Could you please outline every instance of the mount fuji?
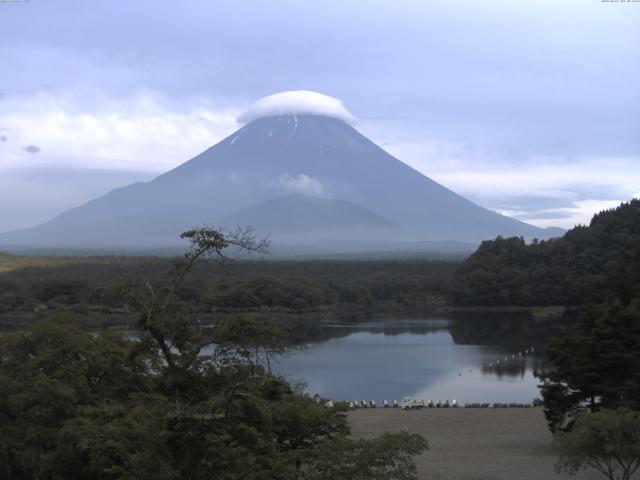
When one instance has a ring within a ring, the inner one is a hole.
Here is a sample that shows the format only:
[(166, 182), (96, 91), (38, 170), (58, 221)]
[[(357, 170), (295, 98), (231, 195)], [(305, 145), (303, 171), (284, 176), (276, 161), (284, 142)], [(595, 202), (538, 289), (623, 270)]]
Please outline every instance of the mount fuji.
[(137, 183), (118, 189), (64, 213), (42, 225), (0, 235), (0, 246), (114, 249), (180, 246), (179, 233), (196, 225), (222, 226), (231, 229), (239, 225), (255, 227), (257, 236), (270, 236), (274, 248), (302, 253), (354, 252), (429, 249), (428, 245), (469, 244), (471, 249), (481, 241), (501, 235), (543, 239), (559, 234), (557, 229), (541, 229), (483, 208), (444, 187), (395, 158), (358, 132), (352, 125), (354, 119), (339, 100), (313, 92), (295, 91), (265, 97), (238, 119), (245, 125), (236, 132), (192, 159), (146, 183)]

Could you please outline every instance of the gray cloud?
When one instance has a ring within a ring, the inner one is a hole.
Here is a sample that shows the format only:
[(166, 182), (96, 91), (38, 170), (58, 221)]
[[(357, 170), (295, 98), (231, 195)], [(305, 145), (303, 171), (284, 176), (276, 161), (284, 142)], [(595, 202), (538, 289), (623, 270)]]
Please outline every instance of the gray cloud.
[[(420, 2), (400, 0), (394, 9), (377, 0), (364, 10), (358, 2), (297, 2), (286, 0), (262, 3), (193, 1), (178, 11), (170, 0), (131, 2), (116, 0), (88, 8), (83, 2), (66, 0), (52, 6), (43, 1), (29, 8), (28, 17), (20, 11), (7, 11), (6, 34), (15, 41), (2, 46), (9, 68), (0, 70), (0, 80), (14, 91), (53, 89), (89, 89), (120, 94), (131, 89), (152, 88), (182, 99), (200, 95), (215, 95), (244, 106), (265, 95), (297, 88), (319, 91), (343, 100), (353, 113), (364, 120), (381, 118), (393, 134), (463, 138), (519, 152), (622, 155), (637, 152), (640, 144), (636, 131), (640, 93), (635, 89), (613, 87), (640, 83), (640, 68), (634, 60), (640, 53), (640, 34), (632, 14), (597, 3), (540, 1), (517, 6), (495, 0), (482, 1), (482, 10), (475, 1), (447, 2)], [(240, 29), (230, 18), (242, 20)], [(547, 35), (538, 33), (543, 24)]]
[(23, 147), (23, 150), (31, 154), (37, 154), (41, 152), (41, 149), (38, 147), (34, 145), (29, 145), (25, 147)]
[[(374, 140), (393, 143), (463, 145), (458, 151), (396, 155), (399, 159), (425, 165), (421, 171), (490, 208), (554, 215), (549, 209), (588, 208), (588, 200), (628, 199), (629, 187), (622, 188), (617, 179), (604, 185), (597, 177), (608, 177), (615, 159), (625, 158), (630, 179), (640, 176), (640, 90), (629, 86), (640, 84), (640, 33), (637, 10), (581, 0), (521, 2), (461, 0), (457, 2), (371, 0), (365, 9), (360, 2), (275, 0), (268, 2), (190, 1), (176, 9), (174, 0), (108, 1), (61, 0), (54, 2), (32, 2), (29, 8), (3, 11), (0, 26), (7, 40), (0, 45), (0, 83), (5, 94), (3, 109), (13, 100), (78, 92), (84, 103), (60, 111), (88, 131), (101, 111), (101, 96), (124, 111), (139, 92), (156, 91), (186, 111), (201, 99), (214, 100), (220, 111), (243, 110), (260, 97), (284, 90), (303, 89), (318, 91), (338, 98), (361, 120), (359, 128)], [(471, 178), (477, 172), (520, 171), (535, 178), (537, 166), (544, 166), (545, 181), (557, 178), (549, 163), (561, 170), (568, 180), (553, 187), (566, 195), (552, 196), (542, 190), (540, 179), (528, 190), (525, 179), (509, 190), (511, 178)], [(94, 151), (111, 152), (102, 146), (115, 139), (96, 136), (94, 150), (74, 145), (74, 156), (92, 163)], [(29, 128), (11, 132), (12, 141), (29, 143)], [(448, 169), (435, 164), (441, 153), (456, 157)], [(41, 122), (39, 110), (29, 115), (29, 127)], [(38, 156), (44, 161), (49, 150), (61, 151), (46, 138), (47, 151)], [(581, 166), (585, 158), (602, 159), (585, 170)], [(189, 157), (171, 153), (176, 165)], [(95, 139), (87, 134), (80, 143), (87, 146)], [(142, 155), (142, 161), (153, 162), (157, 155)], [(57, 116), (44, 105), (50, 123)], [(154, 131), (150, 139), (162, 136)]]
[(6, 142), (8, 139), (9, 138), (5, 135), (1, 135), (0, 133), (0, 142)]

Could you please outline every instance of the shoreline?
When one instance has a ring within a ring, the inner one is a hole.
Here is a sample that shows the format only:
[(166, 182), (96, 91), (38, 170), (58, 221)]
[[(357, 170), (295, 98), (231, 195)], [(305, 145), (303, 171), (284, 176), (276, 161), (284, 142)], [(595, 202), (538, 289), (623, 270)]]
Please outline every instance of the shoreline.
[[(397, 316), (404, 316), (417, 318), (441, 315), (467, 314), (471, 316), (475, 315), (498, 314), (529, 314), (532, 321), (548, 321), (561, 319), (567, 307), (557, 306), (484, 306), (473, 307), (445, 305), (437, 307), (417, 306), (411, 308), (399, 309), (372, 308), (368, 311), (347, 311), (340, 307), (314, 312), (296, 313), (288, 311), (276, 310), (270, 311), (264, 310), (200, 312), (200, 316), (206, 317), (208, 323), (220, 317), (249, 314), (258, 314), (275, 315), (287, 322), (300, 325), (307, 323), (311, 325), (325, 323), (329, 321), (377, 320)], [(103, 312), (97, 309), (89, 309), (85, 312), (72, 312), (73, 315), (83, 317), (82, 327), (92, 329), (101, 329), (109, 331), (129, 330), (136, 320), (136, 314), (127, 312)], [(0, 331), (12, 331), (28, 328), (60, 311), (55, 309), (36, 310), (25, 312), (4, 312), (0, 314)]]

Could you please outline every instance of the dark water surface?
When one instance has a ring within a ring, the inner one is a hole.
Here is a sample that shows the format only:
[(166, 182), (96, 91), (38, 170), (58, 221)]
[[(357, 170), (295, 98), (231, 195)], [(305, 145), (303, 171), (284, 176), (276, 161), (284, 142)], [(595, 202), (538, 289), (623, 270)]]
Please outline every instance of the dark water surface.
[(306, 349), (292, 352), (285, 358), (278, 360), (274, 369), (292, 381), (302, 380), (308, 385), (307, 392), (338, 400), (399, 400), (408, 395), (427, 400), (455, 399), (462, 404), (466, 402), (530, 402), (539, 395), (534, 372), (549, 367), (544, 355), (544, 344), (549, 328), (548, 324), (515, 314), (511, 315), (471, 315), (450, 317), (404, 318), (387, 318), (357, 322), (330, 322), (311, 326), (306, 336)]

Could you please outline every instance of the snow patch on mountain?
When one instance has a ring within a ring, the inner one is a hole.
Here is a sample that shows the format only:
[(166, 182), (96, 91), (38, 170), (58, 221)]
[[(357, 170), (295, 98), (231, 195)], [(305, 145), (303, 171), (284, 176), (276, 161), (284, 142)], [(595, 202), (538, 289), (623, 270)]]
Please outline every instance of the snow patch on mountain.
[(237, 119), (239, 123), (246, 124), (260, 118), (289, 115), (316, 115), (329, 117), (338, 119), (353, 125), (356, 121), (355, 117), (348, 111), (340, 100), (317, 92), (301, 90), (277, 93), (263, 98), (255, 102), (253, 106), (243, 113)]

